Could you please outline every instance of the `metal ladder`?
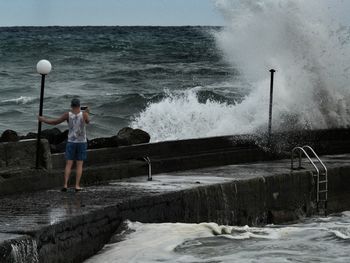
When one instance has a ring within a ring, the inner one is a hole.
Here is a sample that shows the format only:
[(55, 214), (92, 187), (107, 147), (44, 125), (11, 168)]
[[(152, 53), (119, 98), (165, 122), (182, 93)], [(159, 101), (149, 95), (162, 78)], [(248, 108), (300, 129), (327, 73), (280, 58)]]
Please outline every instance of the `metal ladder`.
[[(311, 146), (306, 145), (302, 147), (296, 147), (292, 149), (291, 156), (291, 170), (298, 169), (303, 169), (302, 164), (302, 155), (303, 153), (315, 169), (316, 173), (314, 175), (317, 179), (316, 196), (317, 210), (319, 213), (323, 212), (325, 216), (327, 213), (328, 190), (328, 173), (327, 169), (325, 165), (321, 160)], [(298, 151), (299, 153), (299, 167), (294, 168), (294, 154)], [(321, 170), (317, 167), (316, 162), (320, 165)], [(308, 153), (309, 152), (315, 160), (312, 159)]]

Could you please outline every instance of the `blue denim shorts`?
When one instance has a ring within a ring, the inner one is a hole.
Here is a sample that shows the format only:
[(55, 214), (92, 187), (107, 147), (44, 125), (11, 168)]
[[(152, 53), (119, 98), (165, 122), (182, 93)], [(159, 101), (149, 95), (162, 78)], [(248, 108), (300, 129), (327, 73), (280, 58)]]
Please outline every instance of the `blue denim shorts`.
[(77, 143), (67, 142), (66, 146), (66, 150), (65, 154), (66, 160), (72, 160), (85, 161), (87, 157), (87, 143)]

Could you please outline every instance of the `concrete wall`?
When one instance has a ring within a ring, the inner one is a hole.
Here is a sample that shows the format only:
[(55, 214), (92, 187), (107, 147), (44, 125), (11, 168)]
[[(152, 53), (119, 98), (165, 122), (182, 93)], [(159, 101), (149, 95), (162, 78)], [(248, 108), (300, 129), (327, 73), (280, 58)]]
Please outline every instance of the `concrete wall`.
[[(201, 154), (207, 154), (221, 152), (228, 152), (234, 150), (236, 151), (242, 149), (260, 149), (254, 143), (247, 139), (243, 140), (240, 136), (224, 136), (220, 137), (216, 137), (196, 139), (171, 141), (136, 145), (106, 148), (100, 149), (88, 150), (88, 159), (86, 162), (86, 166), (93, 166), (109, 164), (132, 159), (138, 159), (147, 156), (154, 160), (168, 159), (174, 157), (189, 156)], [(64, 154), (52, 154), (53, 168), (61, 168), (64, 164)]]
[[(290, 153), (293, 147), (297, 146), (308, 145), (312, 146), (318, 154), (337, 154), (350, 152), (350, 129), (328, 129), (330, 130), (300, 131), (273, 134), (272, 139), (271, 149), (267, 148), (267, 140), (265, 135), (244, 135), (224, 136), (162, 142), (136, 145), (113, 148), (108, 148), (92, 150), (88, 150), (88, 159), (85, 166), (100, 166), (116, 164), (126, 160), (137, 159), (148, 156), (155, 165), (155, 172), (159, 166), (159, 171), (166, 171), (183, 170), (204, 167), (238, 163), (286, 158), (290, 158)], [(52, 165), (53, 169), (62, 169), (64, 166), (64, 154), (52, 154)], [(193, 162), (193, 156), (201, 156), (202, 162), (199, 161)]]
[(137, 208), (122, 207), (124, 219), (148, 223), (155, 222), (183, 222), (188, 223), (215, 222), (219, 224), (236, 225), (249, 225), (254, 226), (292, 221), (297, 219), (304, 215), (310, 215), (314, 213), (314, 193), (312, 173), (304, 172), (297, 173), (257, 178), (207, 186), (169, 194), (161, 196), (155, 200), (146, 200), (137, 204)]
[[(85, 163), (84, 173), (82, 184), (87, 185), (134, 176), (147, 175), (148, 167), (142, 157), (147, 156), (151, 157), (153, 174), (164, 172), (185, 170), (206, 167), (257, 161), (269, 159), (270, 155), (266, 153), (260, 148), (245, 141), (233, 141), (231, 136), (209, 138), (145, 144), (123, 147), (116, 147), (88, 150), (88, 159)], [(65, 162), (64, 154), (51, 154), (46, 140), (41, 141), (43, 149), (41, 158), (44, 169), (35, 169), (36, 140), (30, 140), (13, 143), (0, 143), (0, 151), (4, 153), (0, 155), (3, 165), (0, 169), (0, 196), (15, 193), (33, 191), (58, 187), (62, 185)], [(75, 179), (74, 174), (71, 180), (72, 184)]]
[[(300, 171), (291, 173), (196, 187), (192, 189), (177, 191), (158, 196), (132, 200), (128, 202), (101, 207), (91, 212), (74, 217), (34, 232), (28, 231), (25, 236), (13, 237), (15, 243), (31, 244), (33, 249), (25, 250), (20, 256), (33, 262), (80, 262), (98, 251), (118, 228), (123, 220), (127, 219), (144, 222), (176, 222), (195, 223), (212, 221), (220, 224), (241, 225), (263, 225), (269, 223), (281, 223), (295, 220), (302, 216), (316, 214), (314, 178), (310, 172)], [(148, 173), (143, 161), (134, 160), (144, 156), (151, 156), (154, 172), (172, 171), (279, 158), (295, 144), (310, 144), (322, 153), (338, 153), (349, 152), (349, 130), (344, 130), (318, 131), (307, 133), (274, 136), (274, 147), (282, 155), (271, 155), (262, 150), (259, 139), (247, 136), (229, 136), (139, 145), (125, 147), (90, 150), (84, 177), (85, 183), (93, 183)], [(60, 154), (50, 156), (47, 142), (42, 142), (43, 151), (42, 164), (46, 169), (39, 170), (29, 169), (35, 165), (35, 140), (16, 143), (0, 143), (0, 194), (51, 188), (61, 185), (64, 156)], [(350, 183), (350, 166), (344, 165), (329, 170), (329, 199), (328, 206), (329, 212), (338, 212), (350, 209), (350, 192), (348, 191)], [(12, 250), (7, 241), (0, 242), (0, 254), (4, 256), (1, 262), (14, 262)], [(277, 140), (278, 136), (286, 137), (283, 140)]]
[[(88, 214), (81, 215), (31, 234), (37, 245), (40, 262), (80, 262), (98, 251), (118, 228), (123, 220), (128, 219), (143, 222), (182, 222), (186, 223), (215, 222), (219, 224), (240, 225), (264, 225), (270, 223), (283, 223), (299, 219), (304, 216), (309, 216), (316, 213), (314, 178), (311, 172), (300, 171), (288, 174), (284, 174), (217, 184), (173, 192), (158, 196), (152, 196), (148, 198), (136, 199), (120, 204), (116, 201), (115, 205), (104, 207)], [(329, 195), (330, 199), (329, 206), (330, 211), (337, 212), (350, 209), (350, 203), (348, 187), (344, 187), (344, 183), (348, 183), (349, 178), (343, 181), (350, 173), (350, 166), (343, 167), (329, 170), (330, 190)]]
[[(142, 157), (149, 156), (152, 162), (152, 170), (154, 174), (163, 172), (178, 171), (198, 168), (285, 158), (290, 158), (290, 151), (294, 146), (308, 144), (314, 147), (319, 154), (330, 154), (350, 152), (350, 129), (336, 129), (332, 130), (305, 131), (273, 134), (273, 139), (272, 152), (265, 148), (264, 136), (245, 135), (225, 136), (164, 142), (144, 144), (122, 147), (115, 147), (92, 150), (88, 150), (88, 159), (85, 163), (84, 175), (81, 182), (85, 185), (99, 183), (105, 181), (147, 174), (148, 168)], [(64, 154), (50, 154), (47, 142), (43, 140), (42, 145), (43, 149), (42, 156), (44, 171), (32, 169), (35, 164), (35, 139), (16, 143), (0, 143), (0, 195), (24, 191), (32, 191), (60, 187), (62, 183), (62, 177), (65, 161)]]
[[(155, 162), (166, 159), (182, 157), (190, 157), (196, 155), (210, 155), (214, 156), (218, 153), (229, 153), (243, 151), (252, 152), (248, 160), (254, 161), (263, 159), (280, 158), (285, 157), (284, 152), (289, 156), (291, 150), (294, 146), (308, 144), (314, 147), (319, 154), (336, 154), (350, 152), (350, 129), (332, 129), (330, 130), (306, 131), (299, 131), (273, 134), (272, 147), (274, 151), (269, 157), (266, 153), (271, 152), (266, 147), (266, 137), (255, 135), (242, 135), (214, 137), (143, 144), (123, 147), (89, 150), (88, 159), (86, 163), (87, 166), (100, 166), (114, 164), (125, 160), (138, 159), (148, 155)], [(36, 148), (35, 140), (27, 140), (18, 142), (0, 143), (0, 171), (21, 168), (32, 168), (35, 164), (35, 156)], [(62, 169), (64, 166), (64, 154), (55, 154), (51, 156), (49, 150), (49, 146), (46, 140), (42, 140), (41, 146), (42, 150), (41, 158), (42, 162), (42, 166), (46, 169)]]
[(5, 263), (11, 263), (28, 262), (35, 263), (39, 262), (39, 258), (38, 251), (35, 239), (34, 239), (27, 235), (2, 234), (0, 234), (0, 262)]
[[(36, 140), (25, 140), (17, 142), (12, 142), (0, 143), (0, 172), (13, 170), (24, 169), (29, 169), (35, 167), (36, 159)], [(40, 146), (40, 164), (43, 168), (47, 169), (51, 169), (52, 162), (51, 161), (51, 157), (50, 148), (47, 140), (43, 139), (42, 138)]]
[(329, 191), (328, 198), (328, 213), (334, 213), (342, 211), (348, 211), (350, 208), (350, 190), (349, 192), (350, 184), (350, 166), (338, 166), (340, 167), (334, 168), (330, 171), (328, 187)]

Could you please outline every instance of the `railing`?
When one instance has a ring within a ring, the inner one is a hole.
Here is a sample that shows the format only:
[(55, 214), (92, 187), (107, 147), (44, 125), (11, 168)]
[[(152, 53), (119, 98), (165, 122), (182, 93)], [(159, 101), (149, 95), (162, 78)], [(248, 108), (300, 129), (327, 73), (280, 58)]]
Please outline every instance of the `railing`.
[[(312, 148), (312, 147), (306, 145), (302, 147), (294, 147), (291, 153), (291, 168), (292, 170), (297, 169), (302, 169), (302, 154), (304, 154), (314, 168), (316, 172), (315, 177), (316, 175), (317, 181), (316, 195), (317, 209), (319, 210), (320, 203), (323, 202), (324, 206), (324, 212), (326, 216), (327, 205), (328, 195), (328, 171), (325, 165)], [(294, 156), (296, 151), (299, 151), (299, 166), (298, 168), (294, 168)], [(307, 152), (307, 151), (311, 152), (313, 156), (321, 166), (325, 172), (321, 173), (320, 174), (320, 170)], [(324, 188), (321, 190), (319, 186), (323, 184), (324, 184)], [(320, 176), (321, 176), (325, 177), (321, 180), (320, 181)], [(324, 195), (322, 199), (321, 195)]]
[[(301, 166), (302, 160), (302, 153), (304, 153), (304, 154), (315, 169), (317, 173), (318, 176), (319, 174), (319, 170), (317, 166), (315, 164), (311, 158), (303, 148), (304, 147), (294, 147), (291, 154), (291, 169), (293, 170), (298, 169), (302, 169), (303, 167)], [(298, 149), (299, 151), (299, 166), (298, 168), (294, 168), (294, 154)]]

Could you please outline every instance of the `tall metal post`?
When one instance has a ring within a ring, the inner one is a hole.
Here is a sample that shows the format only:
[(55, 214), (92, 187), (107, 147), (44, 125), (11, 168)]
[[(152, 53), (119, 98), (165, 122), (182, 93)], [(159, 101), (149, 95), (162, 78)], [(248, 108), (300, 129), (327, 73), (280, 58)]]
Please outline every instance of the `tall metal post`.
[[(41, 132), (42, 124), (39, 120), (38, 122), (38, 127), (37, 138), (36, 155), (36, 169), (40, 168), (39, 167), (40, 148), (40, 144)], [(45, 78), (45, 74), (42, 74), (41, 83), (40, 101), (39, 112), (39, 116), (42, 116), (43, 112), (43, 102), (44, 94)]]
[(274, 73), (277, 72), (273, 69), (270, 70), (271, 75), (270, 88), (270, 96), (269, 111), (269, 115), (268, 132), (268, 143), (269, 147), (271, 143), (271, 139), (272, 121), (272, 115), (273, 97), (273, 91), (274, 77)]

